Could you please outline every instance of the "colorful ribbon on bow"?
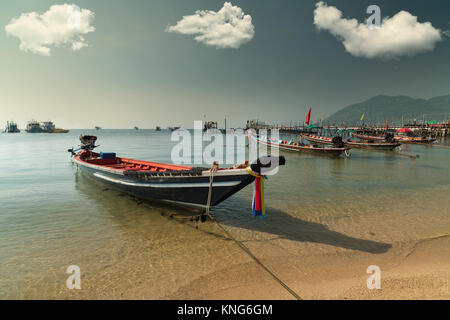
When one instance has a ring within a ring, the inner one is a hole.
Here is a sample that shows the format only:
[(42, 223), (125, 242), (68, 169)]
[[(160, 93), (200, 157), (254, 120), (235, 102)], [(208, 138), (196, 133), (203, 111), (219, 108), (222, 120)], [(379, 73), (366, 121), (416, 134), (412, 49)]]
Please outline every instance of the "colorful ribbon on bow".
[(264, 201), (264, 190), (263, 185), (266, 178), (264, 175), (261, 175), (252, 171), (250, 167), (248, 167), (247, 170), (249, 174), (255, 177), (254, 189), (253, 196), (252, 208), (253, 216), (259, 216), (264, 219), (265, 210)]

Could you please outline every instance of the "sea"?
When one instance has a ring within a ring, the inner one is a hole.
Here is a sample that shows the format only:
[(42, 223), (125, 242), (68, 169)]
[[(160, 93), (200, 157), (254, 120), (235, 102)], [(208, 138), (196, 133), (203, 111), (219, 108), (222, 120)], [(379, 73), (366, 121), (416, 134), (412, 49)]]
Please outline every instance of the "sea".
[[(72, 162), (67, 149), (78, 146), (80, 133), (98, 135), (99, 151), (116, 152), (118, 156), (161, 162), (171, 162), (171, 152), (176, 143), (168, 130), (102, 130), (72, 130), (66, 134), (22, 133), (0, 135), (0, 299), (106, 299), (135, 298), (152, 299), (171, 298), (184, 291), (188, 297), (193, 282), (221, 276), (221, 272), (239, 264), (245, 255), (230, 237), (252, 244), (253, 254), (263, 261), (266, 256), (276, 256), (286, 250), (296, 255), (338, 252), (362, 252), (369, 255), (388, 253), (394, 244), (441, 236), (448, 232), (450, 224), (450, 140), (441, 139), (438, 144), (446, 147), (415, 145), (403, 145), (400, 153), (418, 156), (416, 160), (391, 152), (352, 150), (350, 157), (333, 158), (282, 152), (287, 161), (277, 174), (269, 177), (264, 185), (266, 212), (264, 219), (251, 215), (252, 186), (248, 186), (213, 209), (212, 214), (229, 234), (225, 234), (213, 221), (199, 223), (188, 218), (198, 213), (194, 210), (155, 202), (144, 202), (106, 187), (84, 175)], [(70, 266), (78, 266), (81, 276), (81, 289), (70, 289), (67, 284)], [(266, 246), (267, 250), (258, 250), (258, 241), (283, 240), (283, 246)], [(208, 288), (208, 279), (201, 288), (213, 292), (215, 288)]]

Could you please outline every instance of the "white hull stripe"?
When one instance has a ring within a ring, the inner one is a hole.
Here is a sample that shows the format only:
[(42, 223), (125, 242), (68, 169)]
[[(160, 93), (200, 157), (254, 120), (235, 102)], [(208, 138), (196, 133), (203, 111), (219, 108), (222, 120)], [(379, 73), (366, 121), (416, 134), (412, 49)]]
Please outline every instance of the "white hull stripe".
[[(163, 188), (182, 188), (209, 187), (209, 182), (195, 183), (154, 183), (134, 182), (119, 180), (112, 177), (106, 176), (100, 173), (94, 173), (93, 175), (98, 178), (111, 182), (118, 184), (136, 187), (140, 187)], [(213, 182), (213, 187), (226, 187), (239, 185), (241, 182), (241, 180), (237, 181)]]

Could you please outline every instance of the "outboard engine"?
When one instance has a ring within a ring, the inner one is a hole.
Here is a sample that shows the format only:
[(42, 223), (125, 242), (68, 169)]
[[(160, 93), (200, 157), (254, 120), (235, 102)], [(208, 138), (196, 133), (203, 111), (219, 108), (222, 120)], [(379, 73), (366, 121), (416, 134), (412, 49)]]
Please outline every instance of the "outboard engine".
[(79, 138), (81, 143), (79, 148), (75, 149), (68, 149), (68, 153), (69, 152), (73, 155), (71, 156), (75, 156), (78, 151), (82, 150), (91, 151), (98, 146), (95, 145), (97, 138), (96, 136), (88, 135), (80, 135), (80, 137)]
[(333, 146), (337, 148), (341, 148), (345, 146), (344, 142), (343, 141), (342, 137), (338, 136), (334, 136), (336, 137), (333, 137), (332, 142)]
[(80, 148), (83, 150), (92, 150), (96, 147), (95, 144), (97, 138), (96, 136), (88, 135), (80, 135), (80, 137), (79, 138), (81, 143)]

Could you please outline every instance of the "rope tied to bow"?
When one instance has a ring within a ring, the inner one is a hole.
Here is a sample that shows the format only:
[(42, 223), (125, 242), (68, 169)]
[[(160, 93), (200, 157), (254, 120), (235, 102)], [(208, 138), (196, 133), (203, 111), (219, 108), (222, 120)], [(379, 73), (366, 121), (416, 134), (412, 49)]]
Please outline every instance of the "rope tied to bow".
[(218, 168), (218, 164), (215, 162), (214, 162), (210, 170), (210, 181), (208, 195), (206, 207), (206, 215), (209, 216), (210, 216), (210, 212), (209, 214), (211, 201), (212, 194), (212, 190), (214, 175), (217, 172)]

